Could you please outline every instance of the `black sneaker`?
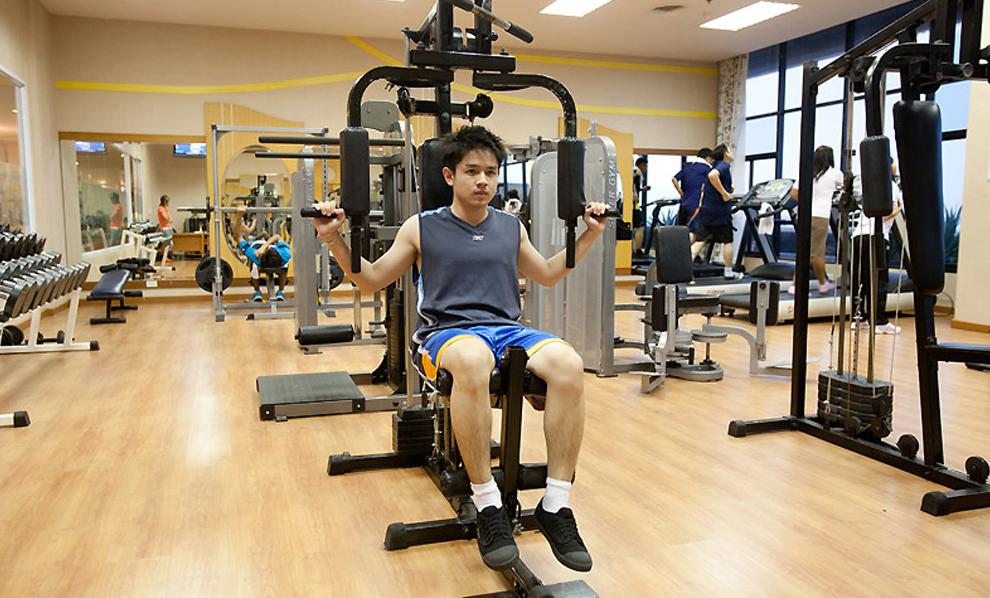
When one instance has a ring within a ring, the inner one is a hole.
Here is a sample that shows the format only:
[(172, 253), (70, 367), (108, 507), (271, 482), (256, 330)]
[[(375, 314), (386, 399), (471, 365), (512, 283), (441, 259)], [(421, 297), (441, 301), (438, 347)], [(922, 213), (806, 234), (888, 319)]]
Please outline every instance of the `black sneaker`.
[(570, 508), (562, 508), (556, 513), (549, 513), (542, 508), (542, 499), (537, 506), (534, 513), (537, 526), (549, 542), (554, 555), (560, 563), (573, 570), (585, 572), (592, 570), (592, 559), (579, 535), (573, 512)]
[(500, 508), (490, 506), (477, 513), (478, 546), (484, 563), (490, 568), (496, 570), (502, 570), (510, 567), (519, 559), (519, 552), (513, 537), (512, 527), (507, 510), (504, 506)]

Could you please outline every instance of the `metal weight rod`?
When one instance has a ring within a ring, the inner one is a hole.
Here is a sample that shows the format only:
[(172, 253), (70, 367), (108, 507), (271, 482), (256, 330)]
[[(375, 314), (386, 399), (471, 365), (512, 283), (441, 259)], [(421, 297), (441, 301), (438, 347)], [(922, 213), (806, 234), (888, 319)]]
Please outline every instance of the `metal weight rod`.
[[(235, 213), (242, 209), (241, 207), (231, 206), (227, 206), (215, 207), (211, 206), (206, 208), (200, 207), (180, 207), (176, 209), (179, 211), (201, 213), (210, 213), (215, 210), (224, 213)], [(292, 207), (250, 207), (244, 206), (245, 213), (267, 213), (292, 214)]]

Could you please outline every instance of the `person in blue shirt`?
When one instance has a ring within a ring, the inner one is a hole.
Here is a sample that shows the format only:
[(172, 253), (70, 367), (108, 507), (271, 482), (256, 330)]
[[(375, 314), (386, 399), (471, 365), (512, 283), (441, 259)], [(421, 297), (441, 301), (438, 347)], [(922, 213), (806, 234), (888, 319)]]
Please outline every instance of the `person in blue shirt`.
[(246, 206), (240, 206), (237, 211), (233, 228), (236, 244), (251, 264), (250, 274), (254, 291), (250, 301), (255, 302), (263, 302), (260, 286), (260, 268), (280, 268), (278, 275), (279, 288), (274, 298), (270, 297), (269, 301), (286, 301), (284, 290), (287, 279), (287, 266), (292, 257), (291, 247), (276, 234), (265, 239), (259, 238), (249, 241), (245, 237), (249, 229), (244, 222), (244, 217), (246, 213)]
[(697, 154), (697, 160), (686, 165), (673, 177), (672, 184), (682, 198), (677, 217), (676, 224), (680, 226), (687, 226), (693, 243), (698, 224), (696, 218), (703, 187), (712, 168), (710, 161), (712, 150), (708, 148), (701, 148)]
[(727, 279), (741, 279), (741, 274), (733, 271), (733, 234), (734, 230), (732, 222), (732, 179), (729, 166), (734, 159), (730, 149), (723, 143), (712, 150), (713, 167), (707, 176), (703, 189), (697, 216), (698, 225), (692, 250), (692, 257), (696, 257), (707, 243), (721, 243), (724, 266), (724, 274)]

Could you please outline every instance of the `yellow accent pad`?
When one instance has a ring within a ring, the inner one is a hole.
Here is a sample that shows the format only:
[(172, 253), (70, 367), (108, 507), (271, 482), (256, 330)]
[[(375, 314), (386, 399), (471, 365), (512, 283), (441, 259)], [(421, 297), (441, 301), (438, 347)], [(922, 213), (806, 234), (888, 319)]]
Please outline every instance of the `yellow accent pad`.
[(693, 74), (711, 76), (716, 76), (720, 73), (717, 68), (690, 67), (656, 64), (650, 64), (610, 61), (606, 61), (523, 54), (516, 54), (515, 56), (518, 62), (526, 62), (542, 64), (550, 64), (622, 70), (630, 70), (650, 72), (659, 72), (683, 74)]
[(361, 76), (363, 72), (346, 73), (249, 84), (201, 86), (159, 85), (92, 82), (76, 81), (56, 81), (56, 89), (142, 93), (166, 94), (175, 95), (205, 95), (243, 93), (294, 88), (352, 81)]
[(422, 361), (423, 371), (430, 380), (436, 380), (437, 371), (444, 352), (451, 344), (459, 340), (471, 338), (478, 338), (477, 336), (468, 334), (461, 334), (453, 337), (447, 340), (440, 348), (437, 353), (436, 363), (434, 364), (428, 353), (422, 354)]

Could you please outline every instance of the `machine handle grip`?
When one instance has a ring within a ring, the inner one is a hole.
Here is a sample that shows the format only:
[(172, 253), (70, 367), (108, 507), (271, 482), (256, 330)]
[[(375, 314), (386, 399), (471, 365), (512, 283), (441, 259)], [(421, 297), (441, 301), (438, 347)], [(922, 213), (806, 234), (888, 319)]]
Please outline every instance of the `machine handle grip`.
[(534, 39), (533, 35), (524, 29), (499, 17), (493, 13), (469, 0), (443, 0), (447, 3), (485, 19), (526, 43), (531, 43)]
[(321, 211), (316, 208), (311, 206), (301, 208), (301, 216), (307, 218), (324, 218), (330, 220), (336, 219), (336, 214), (329, 216), (324, 215)]

